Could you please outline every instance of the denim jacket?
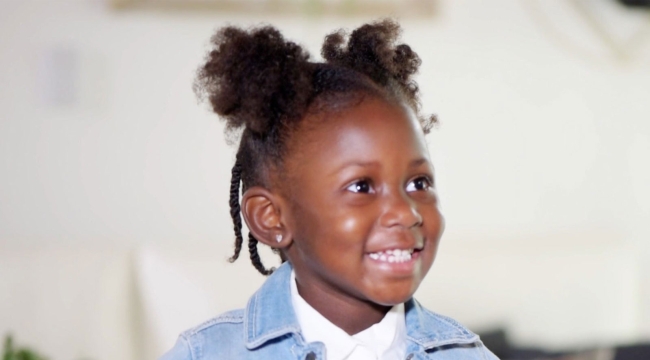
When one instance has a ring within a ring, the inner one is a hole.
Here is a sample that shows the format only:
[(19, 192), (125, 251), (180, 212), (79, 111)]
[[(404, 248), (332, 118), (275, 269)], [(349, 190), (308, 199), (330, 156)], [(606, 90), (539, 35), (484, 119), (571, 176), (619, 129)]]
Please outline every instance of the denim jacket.
[[(290, 287), (291, 267), (289, 263), (285, 263), (274, 272), (251, 298), (245, 308), (228, 312), (221, 315), (181, 334), (175, 346), (159, 360), (230, 360), (249, 359), (264, 360), (285, 359), (308, 360), (326, 360), (325, 346), (320, 342), (306, 343), (302, 337), (301, 330), (292, 306)], [(412, 299), (405, 303), (405, 317), (407, 336), (407, 360), (437, 359), (442, 360), (499, 360), (482, 343), (477, 336), (452, 319), (436, 314), (425, 309), (416, 300)]]

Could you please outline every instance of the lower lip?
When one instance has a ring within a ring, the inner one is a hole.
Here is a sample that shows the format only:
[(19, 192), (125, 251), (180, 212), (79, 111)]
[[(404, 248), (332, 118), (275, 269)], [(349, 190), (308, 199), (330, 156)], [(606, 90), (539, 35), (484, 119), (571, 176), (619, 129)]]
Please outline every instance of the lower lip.
[(392, 262), (377, 260), (370, 258), (368, 253), (365, 256), (368, 261), (369, 261), (381, 271), (387, 271), (395, 275), (408, 275), (412, 274), (415, 268), (416, 263), (419, 260), (421, 251), (416, 251), (411, 255), (411, 259), (407, 261), (399, 262)]

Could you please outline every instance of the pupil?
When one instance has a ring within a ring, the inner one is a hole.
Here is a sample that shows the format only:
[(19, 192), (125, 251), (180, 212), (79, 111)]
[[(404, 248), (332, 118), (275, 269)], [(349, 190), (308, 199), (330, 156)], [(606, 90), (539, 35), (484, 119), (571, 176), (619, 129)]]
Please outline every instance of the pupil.
[(367, 182), (361, 182), (357, 184), (357, 191), (360, 192), (368, 192), (369, 190), (369, 186)]

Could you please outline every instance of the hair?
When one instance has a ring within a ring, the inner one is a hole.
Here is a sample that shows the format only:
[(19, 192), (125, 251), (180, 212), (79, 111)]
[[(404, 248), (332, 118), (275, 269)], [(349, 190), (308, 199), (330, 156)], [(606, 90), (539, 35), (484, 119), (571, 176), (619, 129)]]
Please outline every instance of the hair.
[[(231, 171), (230, 200), (230, 212), (235, 232), (234, 253), (228, 261), (233, 262), (239, 257), (243, 242), (240, 200), (240, 184), (242, 193), (252, 186), (271, 187), (271, 173), (280, 167), (287, 150), (287, 142), (303, 118), (317, 112), (340, 111), (361, 101), (365, 95), (407, 104), (419, 120), (426, 134), (436, 122), (435, 116), (421, 116), (418, 85), (412, 78), (421, 64), (418, 55), (406, 44), (394, 45), (401, 31), (397, 23), (389, 19), (363, 25), (348, 34), (342, 29), (326, 36), (321, 51), (323, 62), (312, 61), (309, 54), (299, 45), (285, 39), (278, 30), (270, 26), (245, 29), (230, 26), (219, 29), (211, 39), (211, 49), (206, 56), (205, 62), (198, 70), (193, 89), (200, 100), (208, 100), (213, 111), (226, 121), (226, 133), (241, 132), (235, 163)], [(263, 275), (270, 275), (274, 269), (268, 269), (262, 264), (257, 249), (257, 239), (249, 233), (248, 247), (252, 264)]]

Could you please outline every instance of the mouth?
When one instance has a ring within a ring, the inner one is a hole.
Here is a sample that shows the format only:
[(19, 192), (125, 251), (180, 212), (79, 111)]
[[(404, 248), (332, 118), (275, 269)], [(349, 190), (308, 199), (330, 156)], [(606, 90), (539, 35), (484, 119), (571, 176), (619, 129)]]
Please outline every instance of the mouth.
[(417, 257), (422, 248), (408, 248), (406, 249), (389, 249), (376, 252), (368, 253), (368, 257), (375, 261), (389, 263), (405, 263), (410, 261)]

